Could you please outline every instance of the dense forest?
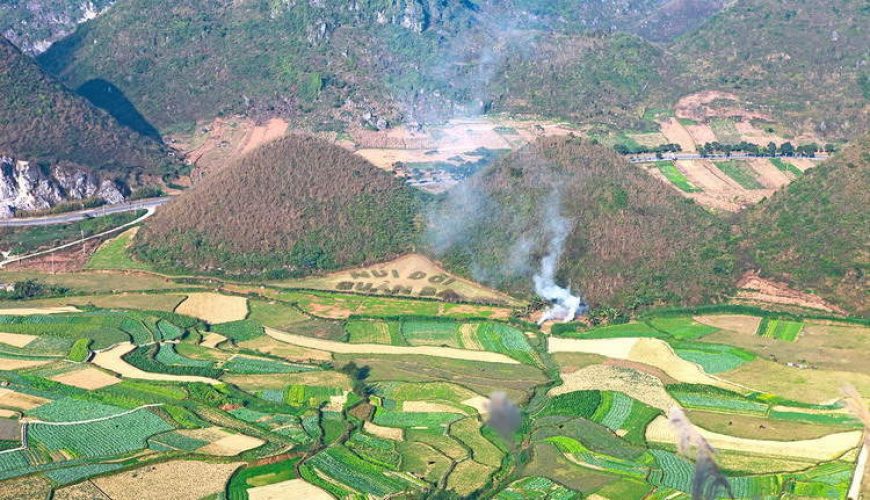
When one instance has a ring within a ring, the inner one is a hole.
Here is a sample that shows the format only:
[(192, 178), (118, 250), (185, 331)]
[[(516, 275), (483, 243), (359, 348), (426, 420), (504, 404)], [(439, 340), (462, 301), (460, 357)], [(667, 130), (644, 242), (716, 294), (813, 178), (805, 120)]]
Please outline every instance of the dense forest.
[(750, 258), (765, 275), (786, 281), (800, 289), (813, 291), (854, 313), (866, 316), (870, 313), (867, 297), (867, 277), (869, 260), (867, 235), (870, 228), (870, 214), (867, 209), (870, 201), (870, 136), (866, 135), (851, 144), (834, 158), (811, 170), (771, 198), (747, 211), (743, 225), (745, 234), (744, 248)]
[(290, 136), (258, 149), (202, 181), (197, 186), (160, 209), (138, 235), (134, 249), (139, 255), (165, 269), (184, 269), (234, 275), (297, 275), (383, 260), (410, 250), (417, 235), (418, 195), (387, 172), (377, 168), (361, 158), (333, 144), (312, 137)]
[[(557, 277), (565, 284), (583, 293), (592, 306), (607, 305), (630, 310), (658, 303), (698, 304), (718, 299), (732, 287), (734, 280), (733, 242), (727, 224), (627, 162), (610, 150), (576, 138), (546, 138), (513, 153), (471, 178), (468, 184), (450, 193), (430, 214), (429, 244), (448, 266), (498, 287), (528, 295), (540, 258), (553, 250), (547, 246), (560, 229), (568, 231)], [(567, 218), (566, 228), (558, 228), (558, 218)]]

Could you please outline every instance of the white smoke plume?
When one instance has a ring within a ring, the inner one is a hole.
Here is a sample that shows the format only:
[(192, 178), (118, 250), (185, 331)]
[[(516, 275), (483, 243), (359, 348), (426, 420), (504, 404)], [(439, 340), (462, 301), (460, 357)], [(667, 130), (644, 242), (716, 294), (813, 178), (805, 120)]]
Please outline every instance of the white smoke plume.
[(729, 482), (719, 469), (714, 460), (715, 451), (707, 441), (690, 421), (681, 408), (675, 406), (670, 408), (668, 415), (669, 422), (677, 434), (677, 447), (679, 453), (690, 458), (694, 455), (695, 463), (692, 491), (692, 500), (711, 500), (721, 498), (725, 495), (729, 498), (734, 499)]
[(550, 198), (554, 201), (547, 206), (546, 220), (548, 225), (547, 230), (550, 236), (548, 244), (547, 253), (541, 261), (541, 270), (533, 276), (535, 292), (541, 297), (551, 303), (550, 308), (546, 310), (539, 320), (539, 324), (552, 320), (571, 321), (579, 314), (584, 313), (587, 307), (581, 296), (573, 294), (569, 288), (559, 286), (555, 281), (555, 276), (558, 264), (563, 252), (565, 242), (571, 230), (571, 222), (558, 213), (558, 196)]

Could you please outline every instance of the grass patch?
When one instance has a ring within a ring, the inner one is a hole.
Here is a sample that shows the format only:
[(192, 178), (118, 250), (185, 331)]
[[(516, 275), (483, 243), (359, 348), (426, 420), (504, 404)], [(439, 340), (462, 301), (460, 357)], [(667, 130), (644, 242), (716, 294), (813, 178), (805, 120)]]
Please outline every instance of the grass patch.
[(803, 175), (803, 172), (798, 168), (792, 164), (780, 158), (770, 158), (769, 160), (776, 168), (785, 173), (789, 173), (795, 177), (799, 177)]
[(672, 161), (659, 161), (655, 163), (656, 168), (664, 175), (667, 180), (683, 191), (688, 193), (701, 192), (702, 190), (694, 185), (689, 180), (676, 166)]
[(729, 160), (727, 161), (716, 161), (714, 163), (717, 168), (744, 188), (749, 190), (758, 189), (763, 189), (764, 187), (757, 179), (753, 171), (747, 165), (735, 160)]
[(127, 250), (130, 245), (135, 234), (134, 231), (128, 230), (110, 240), (104, 242), (90, 258), (86, 264), (85, 269), (98, 269), (105, 270), (109, 269), (118, 270), (132, 269), (137, 270), (154, 270), (149, 264), (134, 260), (128, 253)]
[(87, 338), (80, 338), (74, 342), (67, 356), (68, 359), (75, 362), (83, 362), (87, 360), (90, 354), (90, 348), (91, 340)]

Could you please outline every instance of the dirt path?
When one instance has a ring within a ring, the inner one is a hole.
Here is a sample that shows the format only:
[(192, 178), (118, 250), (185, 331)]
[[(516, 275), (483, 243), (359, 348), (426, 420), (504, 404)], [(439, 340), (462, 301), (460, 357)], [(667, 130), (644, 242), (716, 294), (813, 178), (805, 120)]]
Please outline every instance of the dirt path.
[(0, 309), (0, 315), (25, 316), (33, 315), (50, 314), (75, 313), (80, 311), (76, 307), (70, 306), (52, 306), (54, 307), (32, 308), (18, 308)]
[(92, 362), (95, 365), (119, 374), (125, 378), (133, 378), (145, 380), (180, 382), (201, 382), (212, 385), (221, 384), (218, 380), (205, 377), (195, 376), (186, 376), (147, 372), (139, 369), (129, 364), (121, 358), (122, 356), (134, 350), (136, 346), (129, 342), (124, 342), (116, 345), (108, 349), (96, 352)]
[(275, 339), (286, 343), (308, 348), (343, 354), (384, 354), (407, 355), (422, 355), (462, 360), (511, 364), (519, 364), (519, 362), (502, 354), (483, 351), (468, 351), (460, 349), (440, 347), (414, 347), (368, 344), (349, 344), (341, 342), (324, 340), (286, 333), (267, 327), (265, 331), (267, 335)]

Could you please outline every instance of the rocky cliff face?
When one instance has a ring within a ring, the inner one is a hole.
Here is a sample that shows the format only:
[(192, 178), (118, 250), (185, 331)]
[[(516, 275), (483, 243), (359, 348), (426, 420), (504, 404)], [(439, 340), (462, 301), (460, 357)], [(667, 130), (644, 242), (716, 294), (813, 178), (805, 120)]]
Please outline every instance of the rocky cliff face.
[(115, 0), (0, 0), (0, 32), (28, 54), (35, 55), (43, 52), (49, 48), (51, 44), (73, 32), (79, 24), (95, 18), (113, 4)]
[(20, 211), (46, 210), (62, 202), (92, 198), (100, 199), (110, 204), (122, 202), (125, 198), (123, 188), (111, 180), (101, 179), (94, 173), (77, 166), (61, 164), (46, 168), (27, 161), (16, 160), (10, 157), (0, 156), (0, 218), (8, 218)]

